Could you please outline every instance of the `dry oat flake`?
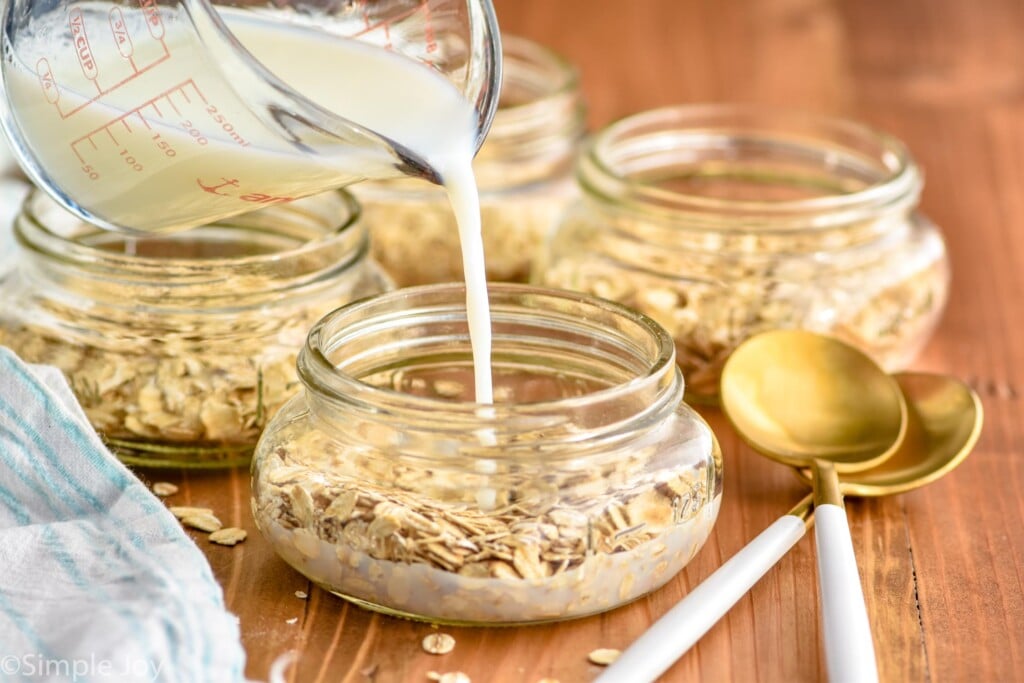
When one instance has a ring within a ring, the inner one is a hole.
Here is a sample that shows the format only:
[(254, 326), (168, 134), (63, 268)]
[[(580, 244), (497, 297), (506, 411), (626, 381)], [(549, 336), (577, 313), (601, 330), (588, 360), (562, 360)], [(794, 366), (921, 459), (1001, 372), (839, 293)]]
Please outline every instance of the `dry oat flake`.
[(456, 643), (455, 638), (449, 634), (435, 632), (429, 634), (422, 639), (422, 649), (428, 653), (441, 655), (450, 653), (454, 648)]
[(620, 650), (609, 648), (599, 648), (592, 651), (588, 654), (588, 660), (596, 665), (606, 666), (614, 662), (621, 654)]
[(186, 517), (201, 515), (213, 515), (213, 509), (203, 507), (181, 506), (171, 506), (168, 508), (173, 515), (180, 520)]
[(430, 680), (435, 680), (439, 683), (473, 683), (468, 676), (460, 671), (451, 671), (441, 674), (438, 678)]
[(295, 591), (295, 596), (300, 599), (304, 600), (308, 598), (308, 594), (306, 592), (299, 590), (300, 591)]
[(181, 518), (181, 522), (185, 526), (209, 533), (218, 531), (223, 528), (223, 524), (214, 514), (203, 513), (201, 514), (189, 515)]
[(209, 537), (210, 541), (217, 544), (227, 546), (233, 546), (244, 541), (248, 535), (245, 530), (235, 527), (229, 527), (212, 532)]
[(179, 490), (178, 486), (169, 482), (157, 482), (152, 485), (152, 490), (155, 495), (162, 497), (167, 497), (176, 494)]

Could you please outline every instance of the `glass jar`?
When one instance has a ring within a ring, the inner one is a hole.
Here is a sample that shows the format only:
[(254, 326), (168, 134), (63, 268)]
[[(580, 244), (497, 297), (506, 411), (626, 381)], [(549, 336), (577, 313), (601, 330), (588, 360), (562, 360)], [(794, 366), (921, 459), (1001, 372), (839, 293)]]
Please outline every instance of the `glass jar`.
[[(480, 193), (482, 227), (488, 280), (525, 282), (538, 248), (575, 192), (571, 171), (584, 131), (585, 117), (577, 70), (549, 49), (522, 38), (503, 36), (503, 81), (498, 108), (488, 135), (473, 164)], [(400, 286), (457, 281), (463, 281), (460, 245), (455, 219), (443, 189), (421, 180), (399, 179), (391, 181), (361, 183), (351, 188), (364, 208), (364, 218), (371, 231), (375, 256)]]
[(29, 362), (53, 364), (63, 371), (92, 424), (120, 458), (137, 465), (213, 467), (247, 462), (264, 423), (298, 387), (293, 363), (307, 333), (317, 318), (338, 305), (385, 290), (391, 284), (368, 256), (367, 232), (359, 220), (358, 206), (350, 196), (339, 191), (271, 207), (185, 232), (160, 236), (131, 236), (99, 230), (71, 215), (38, 191), (27, 198), (14, 226), (20, 249), (16, 265), (0, 278), (0, 341)]
[(722, 460), (711, 429), (682, 400), (683, 385), (670, 336), (652, 320), (615, 304), (571, 293), (508, 284), (492, 287), (495, 405), (467, 403), (473, 394), (472, 367), (462, 286), (439, 285), (401, 290), (334, 311), (313, 328), (297, 363), (305, 390), (283, 407), (264, 433), (253, 460), (253, 514), (262, 533), (285, 560), (320, 586), (360, 605), (391, 614), (437, 622), (475, 624), (539, 622), (580, 616), (616, 607), (661, 586), (692, 558), (710, 533), (721, 500)]
[[(13, 229), (13, 224), (25, 197), (30, 189), (30, 185), (18, 179), (5, 177), (0, 177), (0, 279), (4, 273), (13, 266), (16, 260), (16, 250)], [(4, 299), (0, 297), (0, 307)]]
[(906, 148), (898, 140), (853, 122), (735, 106), (683, 106), (640, 113), (609, 126), (595, 137), (582, 157), (577, 177), (584, 196), (569, 209), (547, 246), (535, 282), (596, 294), (639, 309), (665, 326), (673, 334), (690, 401), (715, 401), (721, 367), (735, 346), (758, 332), (779, 328), (801, 328), (832, 334), (861, 348), (890, 371), (907, 366), (928, 340), (945, 306), (950, 278), (945, 244), (937, 228), (916, 210), (923, 178)]

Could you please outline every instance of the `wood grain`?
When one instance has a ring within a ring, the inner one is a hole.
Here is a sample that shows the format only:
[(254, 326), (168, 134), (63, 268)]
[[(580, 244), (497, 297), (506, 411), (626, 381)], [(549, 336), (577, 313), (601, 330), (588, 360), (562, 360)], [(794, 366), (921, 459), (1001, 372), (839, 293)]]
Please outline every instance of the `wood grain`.
[[(921, 491), (893, 499), (852, 502), (849, 510), (883, 681), (1006, 681), (1024, 678), (1024, 342), (1024, 4), (1018, 1), (800, 0), (644, 0), (627, 4), (602, 0), (495, 0), (502, 29), (553, 46), (581, 67), (591, 129), (632, 112), (680, 102), (741, 101), (847, 115), (886, 129), (906, 141), (927, 173), (922, 209), (945, 230), (952, 257), (955, 284), (945, 319), (917, 366), (967, 377), (983, 396), (988, 421), (977, 451), (952, 476)], [(424, 654), (418, 644), (431, 626), (374, 615), (313, 588), (272, 553), (253, 527), (248, 508), (248, 474), (243, 471), (209, 474), (144, 472), (144, 476), (183, 484), (173, 503), (205, 504), (251, 533), (237, 548), (218, 548), (197, 537), (224, 588), (229, 608), (239, 615), (251, 678), (265, 679), (273, 659), (292, 649), (301, 654), (289, 673), (292, 681), (425, 681), (426, 671), (465, 671), (475, 681), (588, 681), (600, 672), (585, 656), (593, 647), (625, 647), (697, 583), (801, 497), (802, 487), (786, 469), (761, 459), (742, 446), (718, 413), (707, 414), (726, 454), (726, 498), (714, 533), (696, 559), (660, 592), (605, 615), (549, 626), (497, 629), (445, 629), (458, 639), (454, 653), (441, 657)], [(806, 538), (664, 677), (669, 681), (813, 681), (825, 679), (820, 649), (813, 541)]]

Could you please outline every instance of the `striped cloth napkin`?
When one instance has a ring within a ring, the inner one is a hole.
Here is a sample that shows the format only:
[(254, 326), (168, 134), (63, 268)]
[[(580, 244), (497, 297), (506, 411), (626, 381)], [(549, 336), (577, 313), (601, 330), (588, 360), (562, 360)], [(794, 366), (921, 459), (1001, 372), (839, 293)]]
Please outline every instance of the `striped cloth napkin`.
[(126, 683), (160, 681), (232, 683), (243, 680), (244, 652), (241, 646), (237, 619), (225, 610), (223, 595), (204, 556), (158, 499), (106, 450), (88, 423), (62, 375), (55, 368), (28, 365), (0, 346), (0, 681), (114, 681)]

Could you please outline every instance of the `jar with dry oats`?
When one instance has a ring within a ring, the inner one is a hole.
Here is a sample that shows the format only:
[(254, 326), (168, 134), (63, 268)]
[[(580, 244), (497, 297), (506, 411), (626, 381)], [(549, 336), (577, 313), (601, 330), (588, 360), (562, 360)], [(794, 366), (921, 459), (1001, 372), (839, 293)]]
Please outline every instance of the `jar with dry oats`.
[(832, 334), (860, 347), (890, 371), (906, 366), (928, 340), (944, 308), (950, 279), (945, 244), (937, 228), (916, 210), (923, 178), (902, 142), (854, 122), (737, 106), (683, 106), (640, 113), (614, 124), (597, 134), (582, 157), (577, 176), (583, 196), (567, 213), (545, 249), (535, 282), (591, 293), (627, 304), (655, 318), (674, 336), (690, 400), (716, 400), (721, 366), (735, 346), (758, 332), (779, 328), (803, 328)]
[(287, 562), (325, 589), (363, 606), (404, 617), (463, 624), (528, 623), (577, 617), (613, 608), (662, 586), (695, 555), (711, 531), (721, 500), (722, 460), (714, 434), (682, 400), (683, 385), (670, 336), (651, 319), (613, 303), (577, 294), (508, 284), (492, 287), (495, 405), (473, 404), (472, 364), (462, 286), (445, 285), (401, 290), (334, 311), (314, 327), (297, 363), (304, 390), (281, 410), (262, 436), (253, 461), (253, 513), (260, 531)]
[(100, 230), (75, 218), (40, 192), (29, 195), (13, 227), (19, 248), (13, 268), (0, 275), (0, 341), (29, 362), (52, 364), (63, 370), (92, 425), (123, 460), (138, 465), (212, 467), (247, 462), (265, 422), (296, 390), (295, 359), (310, 328), (327, 310), (389, 288), (390, 282), (370, 257), (366, 228), (360, 223), (358, 206), (348, 194), (336, 192), (275, 206), (177, 234), (133, 236)]
[[(546, 47), (515, 36), (503, 36), (503, 81), (498, 108), (488, 134), (473, 164), (480, 193), (482, 227), (488, 280), (525, 282), (538, 248), (568, 202), (576, 193), (571, 170), (585, 129), (584, 110), (577, 73), (569, 63)], [(374, 255), (400, 286), (464, 280), (456, 220), (442, 188), (415, 178), (385, 181), (359, 183), (351, 188), (364, 208), (364, 218), (372, 233)]]

